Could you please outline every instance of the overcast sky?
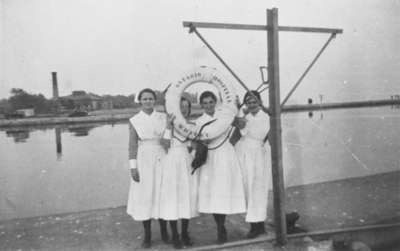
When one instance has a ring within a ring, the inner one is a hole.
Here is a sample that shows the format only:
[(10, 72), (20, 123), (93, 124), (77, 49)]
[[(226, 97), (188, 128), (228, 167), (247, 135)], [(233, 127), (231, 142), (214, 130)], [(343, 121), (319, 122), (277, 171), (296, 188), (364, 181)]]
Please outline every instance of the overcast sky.
[[(146, 87), (164, 89), (166, 85), (197, 65), (206, 65), (217, 67), (224, 75), (229, 76), (225, 69), (203, 45), (199, 39), (182, 27), (183, 20), (261, 24), (266, 23), (266, 8), (279, 8), (279, 21), (280, 25), (341, 28), (345, 31), (334, 40), (298, 89), (290, 102), (305, 102), (308, 97), (318, 100), (320, 94), (324, 95), (324, 101), (358, 100), (376, 98), (388, 98), (393, 94), (400, 94), (400, 0), (309, 0), (281, 1), (255, 0), (251, 1), (225, 0), (27, 0), (0, 0), (1, 27), (0, 98), (7, 97), (11, 88), (18, 87), (32, 93), (42, 93), (47, 97), (51, 97), (51, 71), (58, 71), (60, 95), (68, 95), (73, 90), (83, 90), (99, 94), (132, 94)], [(199, 30), (250, 88), (255, 88), (261, 81), (258, 67), (267, 63), (266, 32), (260, 31)], [(305, 34), (280, 32), (280, 54), (281, 94), (286, 94), (330, 35), (310, 33)], [(244, 92), (235, 82), (238, 92)]]

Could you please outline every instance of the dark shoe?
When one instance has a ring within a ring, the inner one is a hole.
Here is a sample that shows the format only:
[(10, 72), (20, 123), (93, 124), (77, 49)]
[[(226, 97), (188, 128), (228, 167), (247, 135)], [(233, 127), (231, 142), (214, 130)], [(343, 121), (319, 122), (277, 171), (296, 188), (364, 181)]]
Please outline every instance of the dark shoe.
[(259, 236), (261, 234), (257, 231), (249, 231), (247, 235), (245, 236), (249, 239), (253, 239)]
[(227, 234), (226, 229), (223, 225), (218, 231), (218, 235), (217, 244), (224, 244), (227, 240)]
[(146, 249), (151, 247), (151, 241), (149, 240), (143, 240), (143, 241), (141, 245), (142, 248)]
[(250, 223), (250, 229), (247, 235), (245, 236), (249, 239), (252, 239), (258, 236), (257, 225), (257, 223)]
[(189, 236), (187, 232), (186, 234), (182, 234), (181, 237), (182, 242), (184, 246), (192, 246), (193, 244), (193, 242)]
[(172, 244), (175, 249), (181, 249), (182, 247), (182, 243), (179, 237), (180, 236), (176, 236), (172, 238)]

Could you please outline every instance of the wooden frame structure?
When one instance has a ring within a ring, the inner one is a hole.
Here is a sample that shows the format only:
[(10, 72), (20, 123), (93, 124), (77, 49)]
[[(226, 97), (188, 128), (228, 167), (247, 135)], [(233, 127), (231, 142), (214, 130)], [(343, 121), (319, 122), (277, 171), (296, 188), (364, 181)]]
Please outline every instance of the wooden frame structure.
[[(243, 87), (247, 90), (249, 90), (243, 82), (202, 36), (197, 30), (197, 28), (219, 29), (250, 30), (261, 31), (267, 31), (268, 61), (269, 104), (270, 118), (270, 137), (272, 168), (274, 213), (276, 240), (278, 245), (284, 245), (287, 241), (287, 235), (285, 213), (285, 199), (283, 173), (282, 159), (281, 114), (283, 106), (322, 53), (333, 38), (338, 34), (342, 33), (341, 29), (318, 28), (306, 27), (278, 26), (278, 8), (272, 9), (267, 9), (266, 17), (266, 25), (237, 24), (221, 23), (210, 23), (183, 21), (183, 27), (190, 28), (189, 33), (194, 32), (203, 42)], [(332, 34), (331, 36), (286, 97), (281, 105), (280, 100), (279, 58), (279, 31), (288, 32), (301, 32), (324, 33)]]

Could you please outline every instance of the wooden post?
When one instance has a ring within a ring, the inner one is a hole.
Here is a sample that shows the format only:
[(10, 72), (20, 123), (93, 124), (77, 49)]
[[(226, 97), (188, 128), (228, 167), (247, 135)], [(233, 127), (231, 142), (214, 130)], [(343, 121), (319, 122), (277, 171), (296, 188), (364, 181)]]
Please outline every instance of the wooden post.
[(285, 204), (285, 197), (283, 177), (282, 155), (281, 122), (280, 90), (279, 75), (279, 47), (278, 10), (277, 8), (267, 9), (267, 25), (269, 29), (267, 30), (268, 56), (268, 77), (270, 82), (269, 85), (269, 105), (271, 114), (270, 119), (270, 138), (271, 150), (272, 170), (273, 192), (274, 214), (275, 228), (277, 244), (282, 245), (286, 244), (287, 240), (286, 231)]

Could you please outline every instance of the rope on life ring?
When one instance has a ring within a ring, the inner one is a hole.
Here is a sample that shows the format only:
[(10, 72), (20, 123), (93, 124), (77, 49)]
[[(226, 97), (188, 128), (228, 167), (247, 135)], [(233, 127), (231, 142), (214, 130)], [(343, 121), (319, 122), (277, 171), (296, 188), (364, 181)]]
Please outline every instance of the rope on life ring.
[[(175, 82), (171, 83), (166, 94), (166, 111), (175, 116), (174, 124), (174, 128), (177, 133), (186, 138), (192, 139), (196, 138), (202, 140), (208, 140), (217, 138), (225, 132), (231, 125), (238, 110), (236, 104), (236, 94), (234, 89), (231, 84), (224, 80), (224, 78), (218, 75), (216, 69), (204, 66), (197, 68), (194, 70), (187, 73), (181, 78)], [(200, 135), (198, 135), (198, 126), (187, 123), (180, 110), (180, 100), (183, 92), (190, 86), (199, 82), (211, 84), (218, 89), (220, 96), (222, 100), (222, 104), (216, 107), (216, 119), (214, 122), (203, 129)]]

